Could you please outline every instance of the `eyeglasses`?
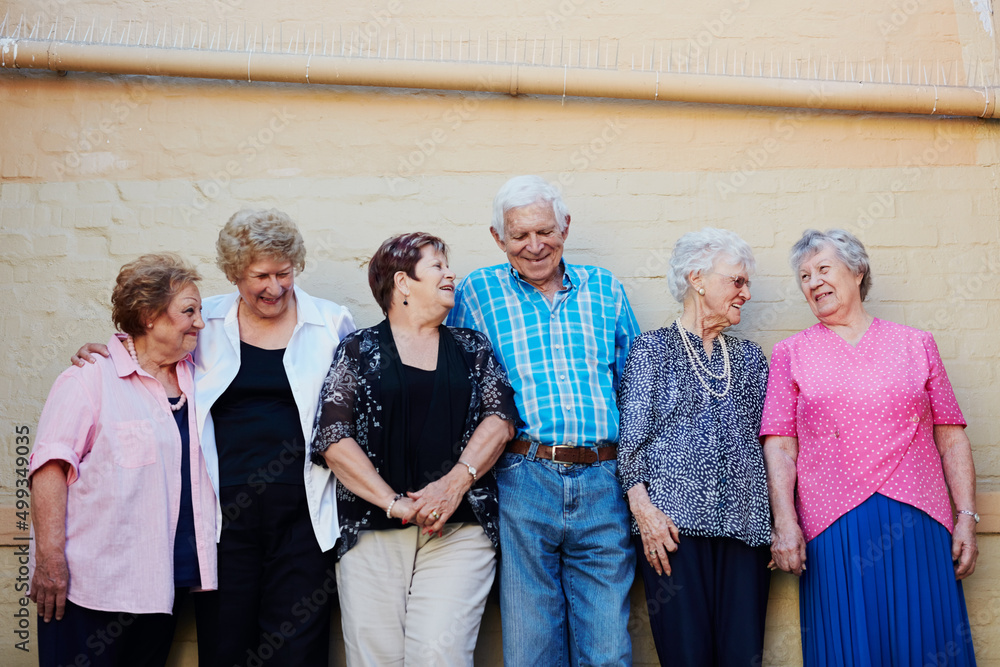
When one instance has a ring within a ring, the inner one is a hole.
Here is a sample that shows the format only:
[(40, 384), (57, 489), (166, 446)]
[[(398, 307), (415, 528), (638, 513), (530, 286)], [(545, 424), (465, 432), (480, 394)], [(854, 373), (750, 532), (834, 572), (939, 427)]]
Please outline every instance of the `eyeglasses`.
[(731, 280), (733, 284), (737, 289), (741, 289), (745, 286), (750, 287), (751, 285), (751, 280), (742, 276), (723, 274), (716, 272), (709, 272), (717, 275), (721, 275)]

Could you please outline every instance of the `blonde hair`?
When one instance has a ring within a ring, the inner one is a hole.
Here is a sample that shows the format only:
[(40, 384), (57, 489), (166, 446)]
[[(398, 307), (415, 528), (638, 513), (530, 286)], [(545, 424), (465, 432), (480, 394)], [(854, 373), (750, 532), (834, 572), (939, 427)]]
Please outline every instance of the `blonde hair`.
[(217, 243), (217, 265), (232, 283), (242, 278), (248, 266), (258, 259), (265, 257), (281, 261), (290, 261), (297, 274), (304, 269), (306, 252), (303, 239), (297, 227), (288, 215), (275, 209), (242, 209), (233, 215), (220, 231)]

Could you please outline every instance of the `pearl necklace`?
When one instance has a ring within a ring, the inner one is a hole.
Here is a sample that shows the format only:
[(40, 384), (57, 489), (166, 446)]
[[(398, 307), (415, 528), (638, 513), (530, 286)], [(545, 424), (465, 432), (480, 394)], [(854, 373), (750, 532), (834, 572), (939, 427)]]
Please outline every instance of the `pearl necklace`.
[[(714, 375), (701, 361), (688, 337), (679, 317), (675, 323), (680, 334), (681, 339), (695, 377), (709, 394), (717, 398), (723, 398), (728, 394), (731, 388), (732, 381), (731, 365), (725, 338), (720, 332), (719, 336), (724, 362), (724, 369), (722, 375)], [(703, 374), (715, 380), (726, 379), (726, 387), (721, 393), (713, 390)]]
[[(135, 348), (132, 336), (128, 335), (125, 341), (126, 347), (132, 359), (137, 366), (141, 368)], [(186, 402), (186, 395), (182, 392), (177, 403), (169, 403), (171, 411), (176, 412), (182, 409)]]

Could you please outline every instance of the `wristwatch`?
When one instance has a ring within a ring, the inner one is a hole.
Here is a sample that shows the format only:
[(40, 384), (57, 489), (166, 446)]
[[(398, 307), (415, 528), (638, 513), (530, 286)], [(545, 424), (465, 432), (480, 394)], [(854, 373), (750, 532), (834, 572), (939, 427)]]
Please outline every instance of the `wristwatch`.
[(980, 517), (978, 513), (973, 511), (965, 510), (958, 510), (958, 514), (966, 514), (972, 516), (974, 520), (977, 525), (980, 521)]
[(477, 472), (476, 468), (469, 464), (459, 459), (458, 464), (464, 465), (467, 468), (469, 473), (473, 480), (473, 482), (477, 481)]

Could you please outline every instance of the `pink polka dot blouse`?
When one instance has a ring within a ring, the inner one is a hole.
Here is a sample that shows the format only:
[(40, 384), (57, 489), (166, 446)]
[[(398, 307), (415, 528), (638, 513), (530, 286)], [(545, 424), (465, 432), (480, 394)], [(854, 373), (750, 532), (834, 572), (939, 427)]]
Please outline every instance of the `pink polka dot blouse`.
[(934, 424), (966, 425), (932, 334), (876, 318), (855, 348), (820, 323), (778, 343), (773, 350), (760, 436), (775, 435), (798, 438), (796, 509), (805, 539), (810, 541), (838, 519), (877, 492), (920, 509), (952, 531), (953, 518), (941, 462), (933, 437)]

